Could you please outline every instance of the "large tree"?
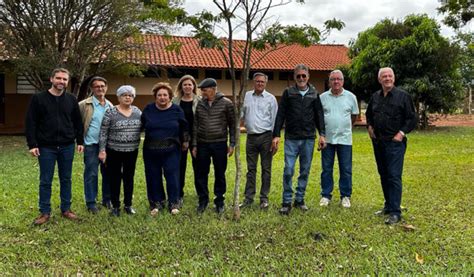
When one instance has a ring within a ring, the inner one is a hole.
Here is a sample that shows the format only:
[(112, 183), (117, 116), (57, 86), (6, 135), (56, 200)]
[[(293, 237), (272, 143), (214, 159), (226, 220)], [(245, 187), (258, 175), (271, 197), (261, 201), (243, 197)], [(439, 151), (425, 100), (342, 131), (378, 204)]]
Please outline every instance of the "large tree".
[(378, 68), (388, 66), (394, 69), (396, 77), (396, 84), (407, 90), (413, 97), (417, 111), (421, 118), (420, 122), (422, 127), (428, 126), (428, 112), (435, 112), (448, 113), (456, 109), (462, 97), (462, 83), (459, 68), (459, 48), (440, 35), (440, 25), (426, 15), (410, 15), (400, 21), (385, 19), (378, 23), (373, 27), (359, 34), (356, 41), (350, 46), (350, 54), (352, 61), (350, 72), (351, 80), (358, 88), (367, 88), (360, 92), (358, 96), (363, 99), (367, 100), (372, 92), (380, 88), (377, 79)]
[(120, 51), (131, 46), (129, 37), (138, 31), (136, 23), (139, 15), (140, 9), (139, 1), (129, 0), (1, 0), (0, 5), (0, 41), (3, 45), (3, 51), (13, 62), (18, 73), (24, 75), (30, 83), (38, 89), (44, 89), (46, 85), (43, 81), (47, 80), (52, 68), (61, 66), (69, 69), (71, 73), (72, 92), (77, 94), (81, 83), (90, 72), (93, 64), (103, 66), (106, 61), (120, 61)]
[(459, 29), (466, 25), (470, 21), (471, 21), (474, 16), (474, 2), (471, 0), (446, 0), (438, 9), (439, 12), (444, 14), (445, 16), (443, 23), (455, 29)]
[[(226, 62), (228, 71), (231, 77), (232, 99), (235, 107), (236, 129), (236, 134), (240, 134), (240, 114), (244, 96), (248, 86), (249, 73), (253, 65), (257, 60), (252, 58), (253, 52), (262, 50), (269, 51), (294, 43), (308, 45), (316, 43), (328, 35), (331, 29), (340, 29), (344, 27), (344, 23), (335, 19), (326, 21), (322, 30), (308, 25), (298, 26), (284, 26), (278, 23), (270, 24), (267, 21), (270, 10), (275, 7), (289, 4), (293, 2), (303, 4), (302, 0), (293, 1), (289, 0), (245, 0), (235, 1), (213, 0), (213, 4), (219, 12), (215, 13), (205, 10), (195, 15), (191, 15), (181, 18), (183, 23), (194, 27), (195, 37), (199, 39), (202, 47), (215, 48), (219, 49), (222, 54), (222, 59)], [(234, 219), (240, 218), (239, 201), (239, 191), (242, 174), (242, 167), (240, 159), (240, 136), (237, 135), (235, 151), (236, 172), (233, 199)], [(238, 42), (234, 42), (235, 34), (239, 31), (243, 31), (245, 37)], [(237, 78), (237, 71), (241, 71), (240, 78)]]

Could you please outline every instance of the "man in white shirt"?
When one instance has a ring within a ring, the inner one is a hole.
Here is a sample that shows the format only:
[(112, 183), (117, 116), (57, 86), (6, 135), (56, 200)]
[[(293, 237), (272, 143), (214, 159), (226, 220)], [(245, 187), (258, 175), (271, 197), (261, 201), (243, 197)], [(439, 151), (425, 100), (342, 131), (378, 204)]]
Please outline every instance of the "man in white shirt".
[(260, 209), (267, 209), (269, 205), (268, 196), (270, 190), (272, 158), (273, 154), (272, 149), (272, 132), (276, 117), (278, 106), (276, 99), (272, 94), (265, 90), (268, 80), (268, 76), (260, 72), (253, 74), (254, 86), (254, 90), (246, 92), (242, 112), (242, 120), (247, 130), (246, 154), (247, 164), (247, 180), (245, 190), (245, 199), (240, 206), (242, 208), (248, 207), (253, 203), (256, 192), (256, 177), (258, 157), (260, 156), (261, 160), (261, 174)]

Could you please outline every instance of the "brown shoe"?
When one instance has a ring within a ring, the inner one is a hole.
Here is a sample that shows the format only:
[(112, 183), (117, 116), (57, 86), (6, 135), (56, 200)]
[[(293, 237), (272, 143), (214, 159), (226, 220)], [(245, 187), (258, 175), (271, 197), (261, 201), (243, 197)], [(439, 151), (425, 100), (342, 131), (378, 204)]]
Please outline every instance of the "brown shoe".
[(76, 214), (70, 210), (68, 210), (62, 213), (63, 218), (64, 217), (71, 220), (77, 220), (78, 218)]
[(38, 216), (34, 221), (34, 225), (41, 225), (49, 221), (50, 218), (50, 214), (42, 214)]

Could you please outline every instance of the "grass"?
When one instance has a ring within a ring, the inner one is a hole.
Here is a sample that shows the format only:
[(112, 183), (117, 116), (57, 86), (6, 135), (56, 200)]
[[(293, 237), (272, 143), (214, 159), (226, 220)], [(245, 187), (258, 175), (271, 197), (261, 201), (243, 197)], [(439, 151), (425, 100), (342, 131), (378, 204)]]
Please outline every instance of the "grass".
[[(54, 179), (52, 199), (53, 212), (51, 221), (43, 226), (34, 227), (30, 224), (38, 214), (38, 163), (28, 154), (23, 137), (0, 137), (0, 273), (8, 275), (82, 274), (157, 274), (248, 275), (317, 274), (434, 274), (472, 275), (474, 271), (473, 259), (474, 247), (473, 201), (474, 165), (474, 128), (439, 128), (410, 134), (405, 163), (403, 205), (408, 209), (404, 214), (404, 224), (414, 225), (415, 230), (410, 231), (399, 225), (390, 227), (383, 224), (383, 218), (374, 216), (373, 212), (382, 207), (383, 199), (372, 151), (367, 135), (362, 128), (354, 132), (353, 205), (352, 209), (342, 209), (334, 200), (328, 208), (318, 207), (320, 187), (320, 153), (315, 152), (306, 198), (310, 211), (306, 213), (294, 211), (286, 218), (277, 213), (281, 200), (283, 160), (283, 150), (274, 159), (270, 210), (262, 212), (257, 207), (242, 211), (240, 222), (233, 222), (230, 207), (235, 167), (232, 159), (228, 166), (227, 214), (220, 218), (210, 209), (201, 217), (195, 213), (197, 200), (192, 182), (187, 183), (184, 209), (177, 217), (163, 212), (155, 219), (148, 215), (143, 164), (139, 158), (135, 180), (134, 205), (138, 211), (137, 215), (111, 218), (104, 209), (97, 215), (88, 214), (84, 205), (82, 182), (82, 155), (76, 155), (73, 176), (73, 209), (83, 219), (79, 222), (71, 222), (59, 217), (58, 178)], [(193, 172), (189, 169), (187, 173), (190, 181)]]

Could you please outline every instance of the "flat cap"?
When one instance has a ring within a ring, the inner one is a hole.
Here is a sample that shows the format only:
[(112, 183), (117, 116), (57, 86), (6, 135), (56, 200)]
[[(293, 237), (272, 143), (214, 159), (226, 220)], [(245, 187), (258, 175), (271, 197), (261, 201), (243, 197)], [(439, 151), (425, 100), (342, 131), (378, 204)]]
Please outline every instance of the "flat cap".
[(198, 88), (202, 88), (217, 87), (217, 81), (215, 79), (211, 78), (207, 78), (200, 82), (200, 85), (199, 83)]

